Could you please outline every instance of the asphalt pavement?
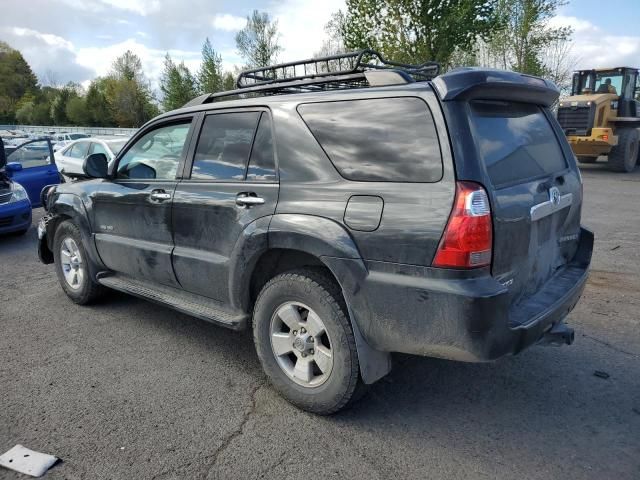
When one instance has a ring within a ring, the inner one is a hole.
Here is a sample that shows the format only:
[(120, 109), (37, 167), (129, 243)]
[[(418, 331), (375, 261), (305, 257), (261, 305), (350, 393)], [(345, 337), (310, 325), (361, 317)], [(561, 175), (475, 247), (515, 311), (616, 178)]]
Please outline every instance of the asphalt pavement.
[[(583, 167), (585, 190), (583, 222), (596, 232), (593, 270), (583, 298), (567, 321), (576, 329), (576, 341), (571, 347), (533, 347), (519, 355), (488, 364), (471, 364), (397, 355), (392, 373), (369, 389), (369, 393), (351, 409), (331, 417), (318, 417), (297, 410), (276, 394), (263, 375), (249, 334), (232, 332), (150, 303), (115, 292), (96, 306), (79, 307), (67, 299), (58, 284), (53, 267), (40, 264), (37, 258), (35, 227), (22, 237), (0, 237), (0, 454), (18, 444), (62, 458), (43, 478), (58, 479), (297, 479), (301, 478), (432, 479), (640, 479), (640, 170), (628, 175), (609, 173), (602, 165)], [(0, 468), (0, 479), (27, 478)], [(34, 225), (43, 211), (35, 210)]]

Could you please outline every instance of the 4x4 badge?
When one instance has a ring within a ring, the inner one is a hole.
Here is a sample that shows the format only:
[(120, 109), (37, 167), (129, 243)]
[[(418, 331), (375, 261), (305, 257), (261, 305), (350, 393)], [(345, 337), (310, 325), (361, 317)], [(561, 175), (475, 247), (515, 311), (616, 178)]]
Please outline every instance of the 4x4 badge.
[(559, 189), (556, 187), (551, 187), (549, 190), (549, 198), (551, 202), (554, 206), (556, 206), (560, 203), (560, 199), (561, 197)]

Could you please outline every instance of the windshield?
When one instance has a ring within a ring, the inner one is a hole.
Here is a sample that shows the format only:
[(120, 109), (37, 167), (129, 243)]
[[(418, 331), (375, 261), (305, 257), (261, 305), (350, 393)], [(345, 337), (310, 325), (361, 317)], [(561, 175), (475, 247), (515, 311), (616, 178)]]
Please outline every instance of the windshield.
[(594, 93), (612, 93), (618, 95), (620, 94), (622, 90), (623, 76), (620, 72), (597, 72)]
[(83, 138), (89, 138), (89, 134), (75, 133), (74, 134), (70, 134), (68, 135), (71, 140), (75, 140)]

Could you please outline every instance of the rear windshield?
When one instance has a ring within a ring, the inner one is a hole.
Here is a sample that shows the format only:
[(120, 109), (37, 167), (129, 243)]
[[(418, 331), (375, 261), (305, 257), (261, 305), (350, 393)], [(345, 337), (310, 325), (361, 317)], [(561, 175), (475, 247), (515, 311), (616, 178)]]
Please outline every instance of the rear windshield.
[(536, 105), (510, 102), (477, 101), (471, 103), (471, 124), (479, 153), (494, 186), (500, 186), (522, 182), (564, 170), (567, 165), (556, 136), (542, 109)]
[(346, 179), (354, 181), (422, 182), (436, 182), (441, 179), (443, 168), (440, 148), (432, 115), (426, 103), (418, 97), (391, 98), (355, 100), (303, 104), (298, 107), (299, 113), (340, 174)]

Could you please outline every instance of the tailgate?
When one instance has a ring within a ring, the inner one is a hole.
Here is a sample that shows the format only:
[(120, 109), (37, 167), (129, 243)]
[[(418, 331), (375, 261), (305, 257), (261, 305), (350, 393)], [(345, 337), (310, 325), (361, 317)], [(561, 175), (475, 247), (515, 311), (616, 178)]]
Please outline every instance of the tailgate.
[(477, 157), (486, 173), (485, 182), (492, 206), (494, 235), (492, 275), (509, 289), (510, 301), (513, 305), (531, 297), (542, 288), (573, 259), (578, 246), (582, 197), (581, 179), (573, 158), (567, 156), (561, 144), (566, 139), (558, 136), (552, 125), (553, 119), (548, 111), (534, 104), (503, 101), (476, 101), (469, 102), (470, 124), (476, 147)]

